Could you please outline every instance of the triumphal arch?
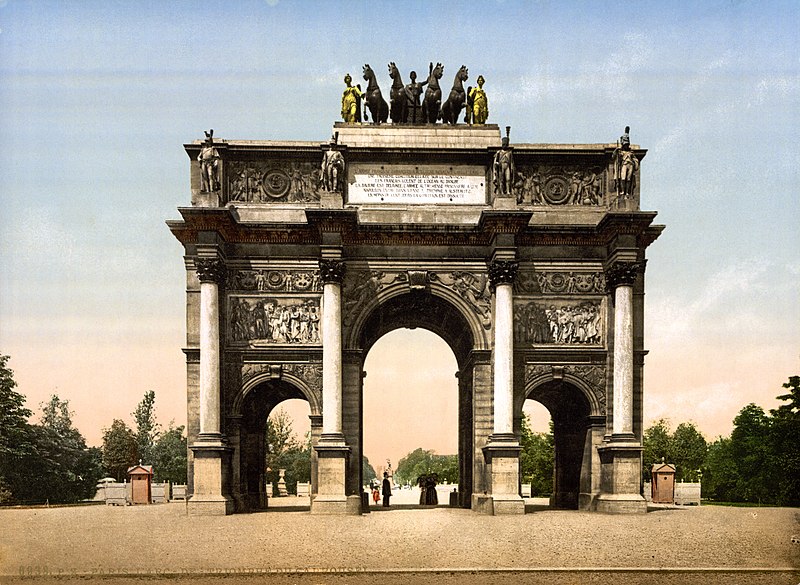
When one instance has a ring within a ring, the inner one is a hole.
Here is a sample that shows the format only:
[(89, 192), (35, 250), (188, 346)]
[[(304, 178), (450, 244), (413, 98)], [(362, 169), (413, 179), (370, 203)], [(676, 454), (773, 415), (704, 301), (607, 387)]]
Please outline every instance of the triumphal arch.
[(481, 122), (477, 112), (471, 123), (383, 123), (335, 122), (331, 138), (315, 142), (218, 139), (212, 134), (185, 146), (191, 169), (191, 206), (179, 208), (181, 219), (167, 223), (184, 248), (187, 285), (187, 370), (190, 506), (193, 513), (222, 514), (265, 507), (265, 426), (270, 411), (284, 399), (299, 398), (309, 401), (312, 435), (312, 514), (360, 514), (363, 364), (368, 350), (381, 336), (399, 327), (423, 327), (441, 336), (452, 349), (458, 362), (460, 505), (486, 514), (524, 513), (520, 492), (519, 433), (525, 399), (536, 399), (549, 409), (554, 425), (555, 449), (554, 505), (611, 512), (644, 512), (640, 486), (642, 424), (643, 320), (645, 252), (664, 227), (652, 224), (657, 213), (640, 210), (639, 168), (646, 151), (630, 143), (627, 132), (612, 144), (523, 144), (510, 142), (508, 129)]

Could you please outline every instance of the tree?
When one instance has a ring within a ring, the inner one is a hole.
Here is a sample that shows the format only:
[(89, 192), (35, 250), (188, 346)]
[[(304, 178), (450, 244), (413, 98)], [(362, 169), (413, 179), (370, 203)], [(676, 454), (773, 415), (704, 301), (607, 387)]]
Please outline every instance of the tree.
[(780, 505), (800, 506), (800, 439), (800, 376), (791, 376), (788, 381), (783, 387), (789, 389), (789, 393), (780, 395), (776, 399), (788, 402), (770, 411), (772, 422), (770, 432), (770, 450), (773, 455), (773, 464), (778, 471), (774, 486), (775, 502)]
[(367, 457), (363, 455), (362, 460), (362, 482), (365, 484), (371, 484), (378, 479), (375, 470), (370, 463)]
[(553, 489), (554, 467), (554, 441), (552, 421), (551, 420), (549, 433), (534, 433), (530, 426), (530, 422), (526, 414), (521, 421), (520, 448), (520, 473), (522, 477), (522, 483), (531, 483), (531, 494), (540, 496), (552, 494)]
[(676, 465), (676, 480), (694, 482), (699, 480), (702, 467), (706, 460), (708, 449), (706, 440), (693, 423), (680, 423), (671, 437), (672, 462)]
[(703, 467), (702, 484), (702, 495), (707, 498), (720, 501), (737, 501), (738, 498), (736, 494), (738, 478), (738, 472), (731, 448), (731, 439), (726, 437), (720, 437), (709, 446), (705, 463)]
[(744, 407), (734, 419), (734, 428), (731, 434), (731, 455), (735, 462), (737, 473), (736, 501), (741, 501), (765, 503), (770, 501), (769, 495), (775, 479), (769, 439), (770, 423), (769, 418), (761, 407), (751, 403)]
[(292, 419), (282, 408), (268, 417), (266, 433), (266, 458), (265, 465), (270, 470), (267, 475), (269, 480), (273, 483), (273, 494), (277, 493), (277, 485), (279, 478), (279, 469), (286, 469), (285, 480), (288, 493), (296, 493), (296, 485), (298, 481), (310, 481), (311, 439), (308, 433), (303, 444), (299, 442), (294, 433)]
[(440, 483), (446, 482), (451, 483), (459, 483), (458, 455), (437, 455), (434, 451), (419, 448), (409, 453), (405, 457), (401, 458), (395, 471), (395, 476), (399, 483), (405, 483), (416, 484), (418, 476), (425, 474), (436, 473)]
[(94, 496), (97, 482), (101, 476), (101, 452), (95, 448), (88, 448), (82, 435), (72, 424), (73, 413), (69, 410), (69, 402), (61, 399), (56, 395), (52, 395), (49, 401), (42, 404), (41, 424), (33, 426), (36, 453), (30, 460), (30, 471), (36, 481), (31, 482), (27, 494), (29, 500), (68, 503), (90, 498)]
[(646, 429), (643, 434), (642, 475), (645, 481), (650, 481), (652, 465), (663, 461), (667, 463), (674, 463), (671, 445), (672, 442), (670, 424), (664, 419), (659, 419), (654, 425)]
[(155, 395), (154, 391), (151, 390), (146, 392), (142, 400), (137, 406), (135, 410), (132, 414), (136, 428), (136, 439), (139, 456), (142, 460), (144, 464), (152, 464), (154, 455), (154, 446), (159, 434), (159, 429), (156, 421), (154, 409)]
[(168, 430), (159, 436), (154, 446), (153, 453), (154, 479), (159, 482), (168, 481), (172, 483), (184, 484), (187, 480), (187, 439), (184, 433), (185, 426), (174, 427), (174, 422), (170, 422)]
[(103, 430), (102, 461), (106, 474), (115, 478), (120, 482), (127, 477), (127, 470), (139, 461), (137, 438), (133, 431), (121, 419), (114, 419), (111, 426)]
[(23, 492), (26, 480), (26, 464), (35, 451), (31, 428), (28, 419), (32, 413), (24, 406), (26, 397), (15, 391), (17, 384), (13, 377), (13, 371), (7, 367), (9, 356), (0, 355), (0, 503), (12, 501)]

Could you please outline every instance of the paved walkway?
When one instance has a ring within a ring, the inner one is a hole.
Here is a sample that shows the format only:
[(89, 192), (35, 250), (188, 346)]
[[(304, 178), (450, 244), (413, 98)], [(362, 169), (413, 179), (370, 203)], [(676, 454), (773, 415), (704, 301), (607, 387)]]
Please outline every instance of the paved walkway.
[[(266, 512), (219, 517), (188, 517), (183, 502), (149, 506), (119, 507), (96, 506), (65, 508), (0, 510), (0, 582), (21, 582), (69, 582), (79, 577), (124, 584), (163, 577), (174, 583), (216, 581), (225, 573), (239, 582), (301, 583), (438, 583), (611, 583), (653, 583), (654, 572), (669, 569), (655, 580), (661, 583), (785, 583), (795, 585), (800, 581), (800, 544), (792, 544), (792, 537), (800, 536), (800, 510), (781, 508), (727, 508), (712, 506), (660, 509), (638, 516), (615, 516), (575, 511), (539, 510), (522, 516), (491, 517), (460, 509), (391, 509), (356, 517), (326, 517), (276, 507)], [(42, 579), (20, 579), (20, 575), (42, 574)]]

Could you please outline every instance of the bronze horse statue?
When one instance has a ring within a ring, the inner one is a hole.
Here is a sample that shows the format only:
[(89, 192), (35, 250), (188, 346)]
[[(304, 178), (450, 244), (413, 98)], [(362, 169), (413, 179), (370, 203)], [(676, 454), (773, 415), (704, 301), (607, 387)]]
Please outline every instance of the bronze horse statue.
[(467, 100), (465, 91), (462, 83), (468, 79), (468, 70), (463, 64), (459, 69), (455, 76), (454, 82), (448, 98), (441, 107), (441, 118), (444, 123), (448, 123), (452, 125), (456, 125), (458, 121), (458, 117)]
[(442, 92), (438, 80), (442, 77), (444, 68), (442, 64), (438, 62), (435, 67), (430, 62), (429, 71), (429, 76), (427, 82), (428, 86), (426, 90), (422, 105), (422, 119), (427, 123), (436, 123), (440, 116), (440, 110)]
[(368, 83), (365, 95), (366, 104), (369, 108), (374, 123), (379, 124), (387, 121), (389, 112), (389, 106), (383, 98), (379, 87), (376, 80), (374, 71), (370, 68), (369, 64), (365, 64), (363, 68), (363, 77)]
[(407, 100), (404, 85), (402, 81), (400, 72), (393, 61), (388, 64), (390, 77), (393, 81), (390, 93), (390, 113), (391, 119), (394, 124), (407, 122), (406, 107)]

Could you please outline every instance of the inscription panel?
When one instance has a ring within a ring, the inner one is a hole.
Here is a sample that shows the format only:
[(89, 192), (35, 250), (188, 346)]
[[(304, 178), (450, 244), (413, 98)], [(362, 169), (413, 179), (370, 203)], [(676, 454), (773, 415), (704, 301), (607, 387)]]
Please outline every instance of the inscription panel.
[(486, 201), (486, 181), (484, 168), (464, 165), (441, 167), (420, 167), (409, 165), (389, 165), (379, 166), (354, 164), (350, 170), (350, 179), (348, 189), (348, 202), (352, 204), (448, 204), (483, 205)]

